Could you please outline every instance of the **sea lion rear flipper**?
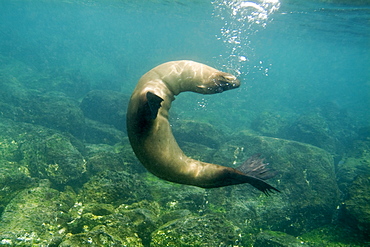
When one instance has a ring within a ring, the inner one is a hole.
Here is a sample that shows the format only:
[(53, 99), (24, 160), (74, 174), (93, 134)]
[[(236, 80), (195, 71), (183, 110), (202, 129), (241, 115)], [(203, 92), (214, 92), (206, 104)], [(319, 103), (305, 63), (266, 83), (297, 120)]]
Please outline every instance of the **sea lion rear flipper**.
[(264, 159), (260, 158), (261, 154), (254, 154), (248, 159), (240, 166), (235, 169), (239, 170), (247, 175), (252, 176), (258, 178), (262, 180), (266, 180), (273, 177), (279, 173), (275, 170), (265, 167), (269, 165), (268, 163), (263, 163)]
[(162, 98), (153, 93), (148, 91), (146, 94), (147, 102), (144, 107), (145, 107), (146, 119), (148, 120), (152, 120), (156, 118), (158, 113), (159, 108), (161, 107), (161, 103), (163, 100)]
[(246, 177), (248, 177), (248, 183), (263, 192), (267, 195), (269, 195), (269, 192), (274, 192), (272, 191), (280, 192), (280, 191), (262, 180), (265, 180), (271, 178), (277, 175), (279, 173), (278, 172), (272, 169), (267, 168), (268, 163), (263, 163), (264, 159), (259, 158), (261, 154), (255, 154), (245, 161), (242, 165), (235, 169), (245, 174)]
[(269, 193), (271, 193), (275, 191), (277, 192), (281, 192), (279, 190), (267, 183), (260, 179), (254, 177), (248, 176), (249, 177), (249, 181), (248, 183), (264, 193), (267, 196), (269, 196)]

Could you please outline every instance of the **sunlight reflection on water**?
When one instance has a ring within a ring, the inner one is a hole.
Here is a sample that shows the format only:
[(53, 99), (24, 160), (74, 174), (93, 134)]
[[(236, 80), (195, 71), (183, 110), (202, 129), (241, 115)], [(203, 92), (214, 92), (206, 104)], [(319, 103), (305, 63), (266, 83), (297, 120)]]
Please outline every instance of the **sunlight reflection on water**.
[[(227, 52), (219, 55), (222, 66), (225, 71), (239, 76), (248, 73), (248, 68), (244, 69), (250, 57), (254, 56), (254, 50), (250, 43), (249, 37), (265, 27), (271, 20), (270, 16), (279, 9), (280, 5), (279, 0), (261, 0), (253, 2), (252, 1), (234, 0), (216, 0), (212, 2), (214, 9), (214, 16), (222, 20), (224, 24), (220, 29), (220, 34), (216, 37), (225, 44)], [(261, 70), (268, 71), (264, 68), (260, 68)]]

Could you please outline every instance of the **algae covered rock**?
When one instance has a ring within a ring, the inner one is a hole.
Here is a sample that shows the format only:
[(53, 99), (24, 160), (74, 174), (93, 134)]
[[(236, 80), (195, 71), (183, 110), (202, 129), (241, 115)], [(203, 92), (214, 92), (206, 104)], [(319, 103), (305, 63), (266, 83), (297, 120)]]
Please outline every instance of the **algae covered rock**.
[(294, 140), (320, 147), (330, 152), (334, 153), (336, 149), (336, 141), (331, 129), (329, 127), (327, 120), (323, 117), (314, 113), (315, 114), (309, 114), (301, 116), (296, 122), (292, 124), (288, 130), (289, 132), (289, 137)]
[(58, 93), (43, 94), (33, 91), (25, 90), (22, 94), (9, 92), (10, 95), (9, 100), (1, 104), (3, 110), (3, 116), (16, 121), (36, 124), (53, 129), (65, 132), (68, 132), (77, 137), (82, 138), (84, 135), (84, 130), (85, 126), (84, 117), (82, 112), (75, 101)]
[(131, 174), (142, 173), (147, 173), (146, 169), (139, 163), (129, 144), (127, 139), (125, 139), (125, 142), (117, 144), (114, 146), (103, 144), (90, 144), (86, 145), (87, 154), (85, 155), (86, 159), (86, 164), (88, 176), (96, 175), (97, 173), (102, 172), (107, 170), (118, 171), (124, 171)]
[[(349, 190), (348, 194), (349, 198), (345, 202), (345, 207), (347, 215), (351, 218), (355, 220), (355, 224), (356, 224), (359, 230), (365, 234), (369, 233), (370, 229), (370, 175), (368, 174), (366, 175), (362, 175), (357, 177), (353, 182)], [(349, 220), (347, 217), (347, 221)]]
[(94, 203), (77, 203), (71, 208), (70, 213), (72, 219), (69, 223), (71, 234), (68, 234), (60, 246), (84, 246), (90, 244), (89, 246), (137, 246), (149, 246), (151, 239), (151, 232), (155, 230), (158, 226), (158, 217), (160, 210), (159, 205), (154, 202), (142, 201), (129, 205), (123, 204), (115, 208), (110, 204)]
[(135, 233), (131, 233), (131, 235), (126, 235), (122, 236), (122, 232), (127, 232), (126, 228), (118, 228), (115, 226), (112, 227), (103, 225), (100, 225), (85, 233), (81, 233), (72, 235), (69, 235), (57, 246), (62, 247), (70, 247), (77, 246), (81, 247), (96, 246), (96, 247), (101, 246), (118, 246), (137, 247), (141, 247), (143, 246), (139, 237)]
[(351, 157), (345, 158), (338, 162), (337, 167), (337, 177), (338, 185), (341, 191), (344, 195), (344, 197), (347, 197), (349, 188), (351, 187), (351, 185), (358, 176), (362, 176), (365, 174), (370, 174), (370, 155), (364, 155), (360, 157)]
[(290, 235), (282, 232), (269, 231), (265, 231), (258, 234), (255, 242), (253, 246), (256, 247), (291, 247), (306, 246), (308, 245), (303, 245), (304, 243), (298, 239), (293, 236)]
[(287, 124), (287, 120), (286, 120), (279, 114), (277, 114), (269, 112), (263, 112), (262, 114), (258, 115), (256, 119), (253, 120), (251, 124), (251, 128), (256, 131), (257, 131), (263, 135), (273, 137), (282, 137), (284, 128), (285, 128)]
[(235, 136), (235, 140), (229, 142), (218, 152), (214, 163), (232, 164), (236, 161), (243, 160), (256, 153), (261, 153), (266, 158), (265, 162), (270, 162), (272, 167), (279, 171), (278, 175), (267, 182), (282, 191), (270, 197), (266, 197), (249, 185), (242, 185), (236, 186), (231, 189), (227, 188), (211, 191), (208, 196), (209, 205), (222, 205), (228, 219), (233, 219), (242, 224), (248, 223), (247, 226), (251, 229), (271, 229), (285, 232), (294, 235), (310, 230), (323, 224), (330, 223), (334, 212), (339, 203), (339, 192), (335, 176), (333, 160), (330, 154), (324, 150), (307, 144), (275, 138), (257, 136), (244, 131)]
[(110, 125), (105, 124), (86, 118), (86, 124), (85, 129), (86, 133), (84, 137), (84, 141), (88, 143), (95, 144), (103, 144), (114, 145), (123, 141), (126, 136), (123, 131), (121, 131), (117, 129)]
[(224, 138), (223, 133), (213, 127), (211, 124), (194, 121), (183, 121), (177, 120), (179, 121), (174, 121), (173, 126), (173, 132), (176, 139), (179, 143), (184, 142), (190, 142), (200, 144), (207, 146), (211, 148), (218, 148), (223, 140)]
[(218, 246), (241, 246), (240, 229), (232, 224), (232, 223), (221, 217), (214, 215), (206, 215), (204, 216), (189, 216), (172, 221), (162, 226), (156, 231), (152, 233), (152, 241), (150, 246), (156, 247), (171, 246), (205, 246), (209, 247)]
[(12, 169), (18, 168), (18, 173), (23, 173), (30, 177), (35, 178), (49, 179), (55, 186), (63, 186), (69, 183), (79, 181), (84, 175), (86, 169), (85, 164), (86, 163), (81, 152), (84, 152), (84, 147), (79, 141), (69, 134), (62, 134), (57, 131), (37, 125), (33, 125), (25, 123), (20, 123), (7, 119), (0, 119), (0, 138), (3, 148), (0, 154), (3, 154), (2, 159), (6, 160), (4, 164), (10, 161), (13, 165)]
[(114, 245), (123, 246), (142, 246), (142, 241), (137, 234), (136, 229), (130, 218), (119, 212), (110, 204), (92, 203), (84, 204), (86, 203), (77, 203), (70, 209), (69, 213), (71, 217), (71, 220), (68, 224), (70, 233), (63, 239), (61, 246), (110, 246)]
[[(21, 191), (26, 188), (31, 188), (34, 184), (34, 179), (30, 177), (29, 172), (27, 168), (18, 164), (18, 163), (0, 159), (0, 216), (3, 211), (6, 205)], [(0, 151), (3, 146), (1, 142), (0, 147)]]
[(27, 166), (20, 163), (19, 148), (20, 144), (18, 140), (18, 135), (20, 134), (17, 130), (18, 125), (13, 125), (14, 122), (0, 118), (0, 215), (5, 207), (11, 199), (21, 191), (26, 188), (32, 187), (34, 184), (34, 180), (31, 176)]
[(61, 196), (61, 193), (54, 189), (50, 188), (50, 183), (46, 180), (42, 180), (38, 187), (23, 190), (7, 205), (0, 219), (0, 238), (3, 242), (10, 243), (10, 245), (33, 246), (49, 246), (59, 244), (66, 233), (66, 224), (69, 218), (65, 216), (68, 212), (64, 211), (65, 205), (71, 204), (71, 198)]
[(119, 92), (106, 90), (95, 90), (88, 93), (81, 102), (80, 106), (85, 116), (93, 120), (98, 121), (102, 123), (112, 125), (118, 129), (122, 131), (126, 131), (126, 111), (129, 98), (128, 96)]
[(118, 171), (106, 170), (90, 178), (90, 180), (86, 183), (84, 185), (80, 193), (82, 203), (83, 202), (90, 202), (99, 203), (112, 204), (117, 206), (121, 204), (130, 204), (146, 199), (150, 199), (151, 197), (145, 184), (134, 174), (130, 174), (124, 171)]
[(154, 200), (160, 204), (164, 208), (171, 210), (185, 209), (194, 212), (199, 212), (203, 210), (205, 206), (207, 198), (206, 199), (207, 190), (198, 187), (178, 184), (162, 180), (151, 174), (147, 173), (144, 182), (148, 186), (150, 194)]
[(324, 149), (332, 154), (341, 155), (346, 152), (349, 145), (357, 136), (353, 123), (353, 120), (348, 116), (347, 112), (334, 103), (328, 102), (321, 105), (309, 112), (301, 116), (287, 128), (285, 137), (287, 138), (310, 144)]
[(72, 182), (76, 182), (81, 179), (86, 171), (86, 162), (79, 150), (71, 143), (71, 139), (61, 134), (46, 130), (43, 132), (35, 132), (27, 133), (25, 140), (20, 149), (21, 154), (23, 158), (21, 162), (27, 163), (31, 174), (33, 177), (46, 178), (56, 185), (61, 186)]
[(343, 225), (336, 225), (325, 225), (303, 234), (299, 238), (305, 246), (318, 247), (323, 247), (321, 246), (330, 247), (363, 247), (368, 245), (364, 236), (360, 236), (356, 230), (352, 229), (347, 226)]

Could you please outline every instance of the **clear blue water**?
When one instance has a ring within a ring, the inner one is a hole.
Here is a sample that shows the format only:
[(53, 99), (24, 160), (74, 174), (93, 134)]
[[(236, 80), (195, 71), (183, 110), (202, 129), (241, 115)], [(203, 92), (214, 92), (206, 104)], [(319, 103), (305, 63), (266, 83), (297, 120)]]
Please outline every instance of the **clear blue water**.
[[(369, 71), (370, 66), (369, 41), (370, 4), (331, 4), (314, 1), (260, 1), (257, 6), (247, 6), (241, 1), (78, 1), (2, 1), (0, 3), (0, 54), (17, 59), (40, 71), (67, 69), (76, 71), (91, 84), (91, 89), (98, 88), (117, 90), (130, 94), (140, 76), (156, 65), (170, 60), (189, 59), (204, 63), (238, 75), (243, 83), (241, 88), (218, 96), (184, 95), (179, 98), (173, 109), (180, 116), (216, 118), (222, 116), (230, 127), (243, 127), (253, 115), (257, 115), (262, 111), (270, 111), (293, 117), (320, 105), (330, 102), (347, 111), (355, 121), (362, 125), (369, 125)], [(241, 125), (235, 117), (240, 112), (246, 119)]]

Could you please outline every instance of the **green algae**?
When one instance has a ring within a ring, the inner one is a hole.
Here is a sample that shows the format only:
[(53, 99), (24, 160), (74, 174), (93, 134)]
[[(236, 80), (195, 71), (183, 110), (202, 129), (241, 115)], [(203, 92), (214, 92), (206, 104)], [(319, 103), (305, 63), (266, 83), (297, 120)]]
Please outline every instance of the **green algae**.
[(300, 239), (306, 244), (313, 247), (325, 246), (330, 247), (360, 247), (367, 246), (366, 241), (362, 236), (352, 229), (348, 228), (345, 226), (326, 225), (304, 234), (300, 236)]

